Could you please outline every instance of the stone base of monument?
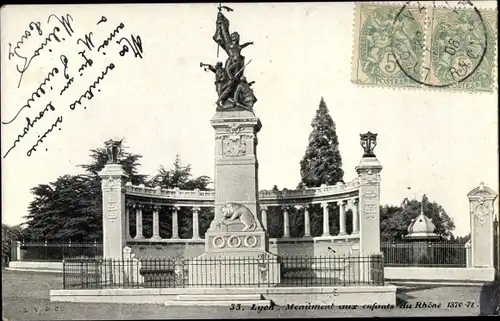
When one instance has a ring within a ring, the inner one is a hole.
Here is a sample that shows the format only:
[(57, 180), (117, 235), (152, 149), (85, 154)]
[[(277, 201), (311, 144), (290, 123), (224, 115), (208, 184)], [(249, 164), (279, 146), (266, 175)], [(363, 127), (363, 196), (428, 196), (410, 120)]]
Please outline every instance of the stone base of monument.
[(256, 257), (233, 257), (229, 258), (221, 257), (201, 257), (191, 260), (188, 264), (188, 286), (201, 287), (271, 287), (280, 284), (280, 266), (277, 257)]
[(280, 264), (277, 255), (270, 253), (266, 251), (266, 239), (265, 232), (261, 231), (252, 231), (212, 232), (208, 231), (205, 236), (206, 240), (206, 253), (196, 258), (189, 260), (188, 265), (188, 286), (213, 287), (236, 287), (240, 286), (253, 287), (258, 287), (275, 286), (280, 283)]

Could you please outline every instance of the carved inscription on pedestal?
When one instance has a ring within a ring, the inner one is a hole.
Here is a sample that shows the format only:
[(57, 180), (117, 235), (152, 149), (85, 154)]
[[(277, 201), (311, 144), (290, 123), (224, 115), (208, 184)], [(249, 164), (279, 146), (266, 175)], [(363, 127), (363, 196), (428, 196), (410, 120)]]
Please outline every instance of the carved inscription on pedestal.
[(117, 219), (118, 215), (118, 211), (117, 200), (116, 196), (112, 195), (111, 194), (108, 198), (108, 205), (107, 209), (106, 218), (111, 221), (113, 221)]

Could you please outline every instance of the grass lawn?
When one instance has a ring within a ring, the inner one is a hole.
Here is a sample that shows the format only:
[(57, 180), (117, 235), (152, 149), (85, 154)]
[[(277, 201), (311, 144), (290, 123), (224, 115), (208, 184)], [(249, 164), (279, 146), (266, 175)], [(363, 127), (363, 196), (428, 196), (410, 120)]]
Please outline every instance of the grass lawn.
[[(340, 317), (359, 316), (363, 317), (404, 316), (426, 316), (491, 315), (492, 311), (490, 299), (498, 286), (491, 285), (482, 287), (478, 286), (430, 286), (422, 285), (411, 287), (406, 287), (398, 290), (398, 302), (399, 306), (391, 310), (378, 310), (372, 311), (359, 308), (355, 310), (345, 310), (341, 309), (313, 311), (290, 311), (280, 307), (272, 311), (229, 311), (229, 307), (168, 307), (156, 304), (126, 304), (66, 303), (50, 302), (49, 295), (49, 289), (62, 289), (62, 275), (51, 273), (23, 272), (2, 270), (2, 315), (9, 321), (36, 320), (45, 320), (146, 319), (197, 318), (253, 318), (264, 317), (268, 318), (287, 317)], [(451, 301), (461, 302), (465, 305), (468, 301), (473, 303), (474, 307), (447, 308), (446, 304)], [(414, 308), (418, 302), (441, 304), (442, 308)], [(401, 308), (404, 302), (413, 306), (413, 308)]]

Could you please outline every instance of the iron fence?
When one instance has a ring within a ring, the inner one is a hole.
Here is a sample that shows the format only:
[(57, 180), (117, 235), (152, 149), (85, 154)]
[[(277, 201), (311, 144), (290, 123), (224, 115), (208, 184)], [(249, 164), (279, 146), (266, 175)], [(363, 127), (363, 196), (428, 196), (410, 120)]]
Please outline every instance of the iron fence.
[(403, 243), (389, 242), (381, 244), (381, 249), (384, 255), (384, 265), (390, 267), (466, 267), (467, 260), (465, 244), (448, 242), (411, 242)]
[(61, 261), (65, 259), (76, 258), (95, 258), (102, 257), (103, 251), (102, 243), (93, 242), (85, 243), (80, 243), (63, 242), (59, 243), (51, 242), (23, 242), (21, 245), (21, 257), (17, 260), (32, 261)]
[(72, 259), (63, 261), (63, 284), (65, 289), (133, 288), (218, 287), (239, 287), (243, 286), (258, 287), (268, 287), (273, 286), (284, 287), (291, 286), (298, 287), (365, 285), (384, 285), (383, 257), (379, 255), (368, 256), (282, 257), (265, 256), (253, 257), (180, 258), (105, 259)]

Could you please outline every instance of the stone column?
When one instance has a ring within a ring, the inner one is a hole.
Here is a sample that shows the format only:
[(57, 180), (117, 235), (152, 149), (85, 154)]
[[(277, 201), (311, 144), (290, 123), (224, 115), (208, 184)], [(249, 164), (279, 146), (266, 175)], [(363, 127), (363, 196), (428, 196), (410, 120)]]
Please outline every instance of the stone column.
[(284, 238), (288, 238), (290, 237), (289, 224), (289, 216), (287, 208), (287, 206), (284, 206), (282, 207), (283, 211), (283, 217), (284, 231), (283, 236)]
[(488, 268), (493, 269), (494, 257), (493, 248), (494, 250), (494, 234), (493, 230), (494, 208), (494, 202), (497, 196), (497, 193), (482, 183), (481, 182), (480, 186), (472, 190), (468, 195), (470, 206), (471, 238), (471, 263), (473, 268)]
[(326, 202), (321, 203), (321, 205), (323, 208), (323, 235), (321, 236), (332, 236), (330, 235), (329, 224), (329, 216), (328, 203)]
[(192, 239), (200, 239), (199, 232), (199, 218), (198, 220), (199, 215), (200, 207), (193, 207), (193, 234)]
[(109, 163), (106, 164), (102, 171), (98, 174), (102, 179), (103, 225), (103, 258), (122, 258), (122, 253), (123, 249), (126, 244), (126, 215), (125, 192), (123, 188), (127, 177), (121, 165), (117, 163)]
[(179, 239), (178, 228), (178, 212), (180, 209), (181, 208), (177, 206), (173, 206), (172, 209), (172, 234), (171, 238), (174, 239)]
[(360, 255), (363, 256), (381, 253), (380, 242), (380, 174), (382, 166), (375, 156), (363, 156), (359, 164), (356, 168), (360, 184), (359, 189), (359, 218), (360, 250)]
[(346, 233), (345, 213), (345, 207), (344, 200), (341, 200), (337, 202), (337, 203), (339, 207), (339, 235), (345, 235)]
[(267, 232), (267, 206), (261, 206), (261, 219), (263, 226), (263, 227)]
[(354, 198), (350, 200), (351, 204), (352, 214), (353, 212), (352, 219), (352, 225), (353, 227), (352, 234), (359, 234), (359, 226), (358, 207), (358, 200), (355, 198)]
[(161, 238), (159, 232), (159, 207), (155, 205), (154, 207), (153, 205), (153, 234), (151, 239), (154, 240), (161, 240)]
[(145, 207), (141, 204), (137, 204), (136, 207), (136, 235), (134, 239), (139, 240), (140, 240), (144, 239), (143, 232), (143, 226), (142, 209)]
[(311, 236), (310, 229), (310, 218), (308, 210), (309, 204), (305, 204), (303, 205), (304, 211), (304, 236), (307, 237)]
[(128, 201), (127, 202), (126, 210), (127, 209), (126, 215), (125, 222), (126, 238), (127, 240), (131, 238), (130, 224), (131, 210), (132, 212), (135, 208), (135, 203)]

